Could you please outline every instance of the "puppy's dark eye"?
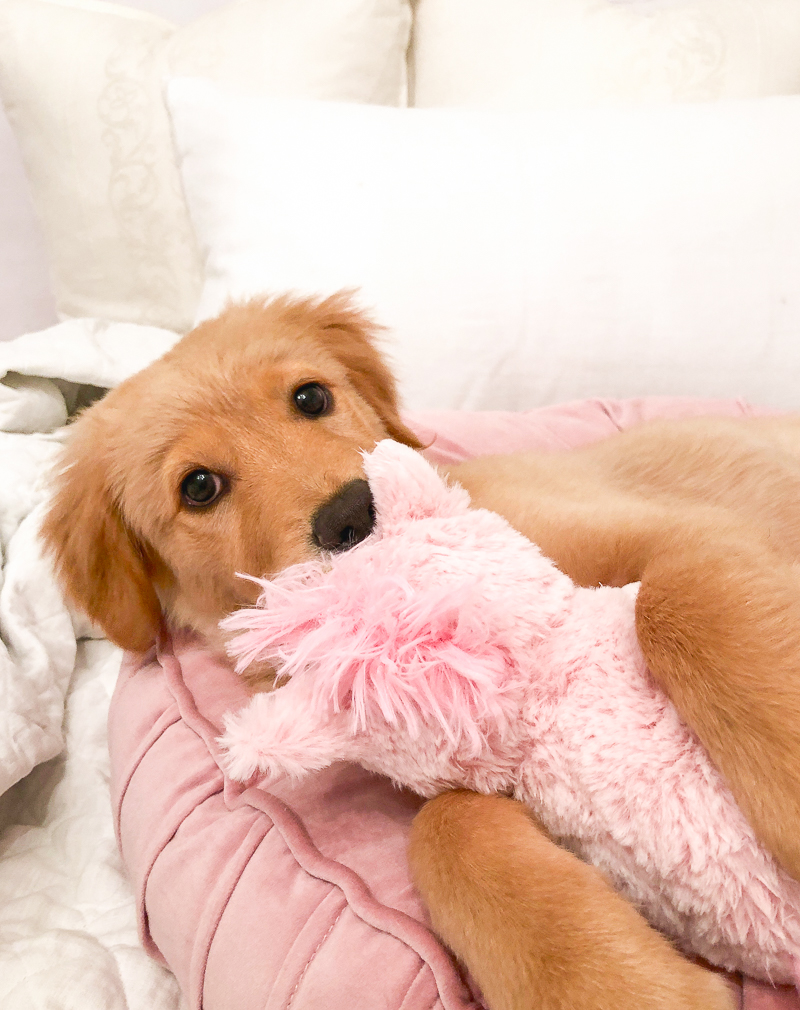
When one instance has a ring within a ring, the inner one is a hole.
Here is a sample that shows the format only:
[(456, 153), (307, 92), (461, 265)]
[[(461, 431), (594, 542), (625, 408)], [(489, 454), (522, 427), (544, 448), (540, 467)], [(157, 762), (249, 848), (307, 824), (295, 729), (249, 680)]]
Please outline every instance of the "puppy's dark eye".
[(333, 398), (329, 389), (320, 383), (312, 382), (300, 386), (293, 394), (293, 401), (298, 410), (306, 416), (315, 417), (321, 416), (329, 412), (333, 404)]
[(224, 478), (218, 474), (205, 469), (196, 469), (188, 474), (181, 483), (181, 494), (184, 502), (188, 505), (195, 507), (208, 506), (218, 499), (225, 489), (226, 485)]

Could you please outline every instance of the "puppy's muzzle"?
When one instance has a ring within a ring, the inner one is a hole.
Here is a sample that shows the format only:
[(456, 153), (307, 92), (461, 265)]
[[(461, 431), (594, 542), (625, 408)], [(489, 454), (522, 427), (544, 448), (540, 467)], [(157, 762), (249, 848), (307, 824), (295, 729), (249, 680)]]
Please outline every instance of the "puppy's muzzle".
[(313, 538), (315, 543), (324, 550), (335, 551), (345, 550), (359, 543), (367, 537), (373, 529), (375, 518), (373, 499), (368, 483), (362, 479), (354, 479), (340, 488), (331, 498), (320, 507), (313, 519)]

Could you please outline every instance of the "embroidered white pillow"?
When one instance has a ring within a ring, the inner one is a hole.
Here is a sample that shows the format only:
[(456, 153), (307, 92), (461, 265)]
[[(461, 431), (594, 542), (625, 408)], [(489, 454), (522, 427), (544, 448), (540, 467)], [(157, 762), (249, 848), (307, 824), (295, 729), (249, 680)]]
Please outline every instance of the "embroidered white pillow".
[(415, 9), (415, 26), (412, 50), (413, 104), (420, 106), (471, 104), (505, 107), (546, 108), (753, 97), (800, 92), (800, 4), (795, 0), (419, 0)]
[(245, 100), (201, 80), (174, 80), (169, 95), (185, 190), (208, 271), (198, 316), (217, 314), (228, 298), (273, 291), (325, 293), (350, 285), (362, 288), (362, 300), (391, 331), (390, 345), (408, 408), (519, 409), (581, 397), (657, 395), (743, 396), (774, 406), (796, 407), (800, 345), (800, 97), (702, 105), (674, 105), (655, 110), (603, 110), (553, 114), (401, 109), (320, 103)]
[(20, 144), (51, 261), (59, 313), (63, 316), (95, 316), (183, 330), (190, 325), (201, 286), (201, 269), (177, 174), (162, 91), (165, 75), (176, 72), (219, 78), (257, 93), (396, 104), (404, 94), (405, 56), (410, 18), (407, 0), (247, 0), (222, 7), (181, 28), (151, 14), (98, 0), (4, 0), (0, 7), (0, 91)]

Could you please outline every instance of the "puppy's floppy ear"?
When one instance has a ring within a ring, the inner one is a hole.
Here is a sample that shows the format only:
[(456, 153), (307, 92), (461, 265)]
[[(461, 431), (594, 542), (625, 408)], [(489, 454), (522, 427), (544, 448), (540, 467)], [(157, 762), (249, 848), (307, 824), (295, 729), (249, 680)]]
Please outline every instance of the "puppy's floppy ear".
[(160, 604), (149, 579), (143, 550), (123, 521), (106, 484), (104, 469), (98, 450), (93, 451), (85, 438), (67, 452), (67, 467), (57, 478), (52, 504), (42, 525), (42, 535), (47, 551), (53, 559), (65, 595), (100, 627), (112, 642), (129, 651), (144, 652), (152, 645), (158, 634), (161, 618)]
[(319, 338), (327, 350), (334, 355), (347, 370), (349, 379), (358, 392), (379, 416), (391, 438), (417, 450), (425, 447), (400, 418), (395, 380), (374, 344), (379, 327), (353, 305), (352, 293), (345, 291), (332, 296), (319, 303), (316, 309), (320, 325)]

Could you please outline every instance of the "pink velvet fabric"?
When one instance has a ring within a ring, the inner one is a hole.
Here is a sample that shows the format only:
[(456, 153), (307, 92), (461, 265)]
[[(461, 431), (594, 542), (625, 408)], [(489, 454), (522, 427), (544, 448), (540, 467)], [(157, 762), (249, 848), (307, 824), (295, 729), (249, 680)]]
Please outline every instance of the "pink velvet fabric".
[[(268, 792), (227, 782), (219, 768), (216, 740), (224, 711), (242, 707), (246, 694), (227, 661), (186, 636), (157, 656), (126, 657), (110, 710), (111, 785), (120, 849), (137, 894), (141, 939), (150, 953), (174, 970), (191, 1010), (413, 1010), (466, 1010), (481, 1005), (465, 985), (457, 968), (427, 927), (425, 913), (409, 879), (405, 853), (409, 825), (421, 802), (415, 796), (393, 789), (388, 782), (352, 766), (338, 765), (297, 786), (281, 783)], [(655, 416), (746, 415), (761, 413), (741, 401), (658, 400), (588, 401), (521, 413), (430, 413), (407, 418), (422, 439), (432, 443), (427, 455), (436, 462), (450, 462), (476, 455), (528, 448), (559, 449), (596, 440)], [(744, 1010), (800, 1010), (796, 994), (746, 981), (736, 989)]]

